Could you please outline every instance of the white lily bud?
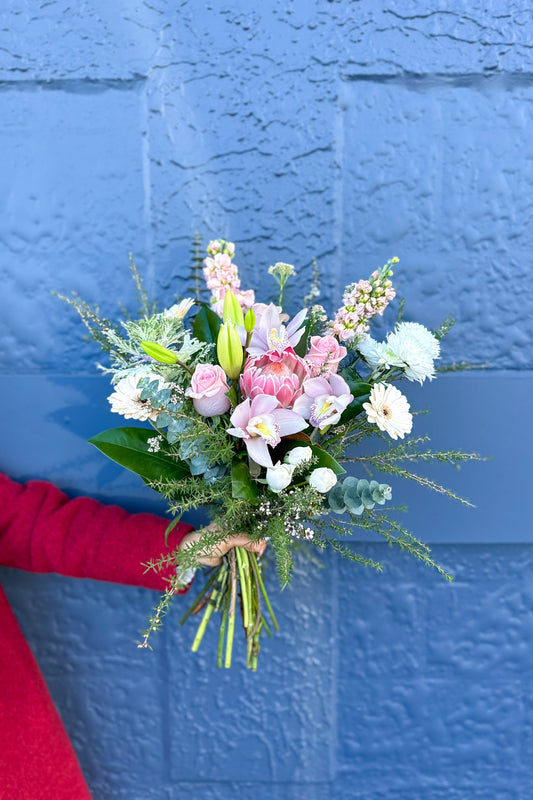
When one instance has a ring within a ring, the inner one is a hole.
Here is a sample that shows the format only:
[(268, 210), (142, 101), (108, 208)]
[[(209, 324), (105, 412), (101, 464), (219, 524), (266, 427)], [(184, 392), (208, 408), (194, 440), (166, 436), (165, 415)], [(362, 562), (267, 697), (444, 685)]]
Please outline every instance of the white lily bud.
[(267, 483), (269, 487), (273, 492), (278, 493), (289, 486), (291, 482), (294, 469), (295, 469), (294, 465), (288, 464), (282, 464), (279, 462), (270, 468), (267, 468), (266, 477)]
[(333, 469), (321, 467), (314, 470), (309, 477), (308, 480), (309, 485), (317, 491), (324, 493), (330, 491), (337, 482), (337, 477)]
[(295, 447), (288, 452), (285, 457), (285, 462), (296, 467), (311, 460), (313, 456), (313, 452), (310, 446), (303, 447)]

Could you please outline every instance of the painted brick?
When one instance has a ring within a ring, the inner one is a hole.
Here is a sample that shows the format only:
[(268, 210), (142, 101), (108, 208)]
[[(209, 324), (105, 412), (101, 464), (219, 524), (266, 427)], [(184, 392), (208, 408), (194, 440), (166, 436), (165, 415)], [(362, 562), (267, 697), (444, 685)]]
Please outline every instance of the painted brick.
[[(531, 13), (519, 2), (422, 3), (411, 0), (343, 2), (213, 2), (201, 9), (192, 2), (66, 4), (10, 0), (0, 13), (0, 143), (4, 159), (0, 180), (0, 385), (4, 425), (1, 468), (17, 478), (48, 477), (70, 492), (164, 513), (161, 500), (85, 444), (91, 434), (119, 423), (107, 408), (108, 383), (96, 374), (97, 347), (82, 341), (78, 317), (49, 293), (75, 291), (113, 317), (118, 298), (133, 312), (136, 294), (128, 277), (127, 253), (133, 251), (151, 290), (167, 305), (182, 291), (191, 235), (223, 235), (235, 241), (243, 280), (262, 288), (263, 269), (276, 260), (292, 261), (305, 281), (317, 256), (323, 277), (322, 302), (333, 310), (346, 282), (362, 277), (394, 253), (402, 259), (396, 275), (410, 316), (433, 328), (452, 310), (458, 322), (445, 345), (444, 359), (489, 362), (488, 372), (447, 376), (423, 388), (406, 387), (413, 408), (431, 408), (431, 417), (415, 417), (417, 432), (431, 435), (433, 447), (455, 446), (493, 456), (493, 461), (452, 474), (437, 468), (430, 475), (469, 497), (479, 508), (472, 511), (393, 481), (394, 495), (411, 506), (406, 525), (432, 544), (435, 558), (457, 577), (452, 584), (372, 537), (361, 535), (356, 549), (385, 565), (381, 574), (326, 557), (324, 571), (301, 561), (293, 588), (278, 594), (273, 573), (270, 587), (283, 626), (278, 639), (264, 644), (259, 675), (218, 673), (205, 646), (196, 657), (188, 652), (192, 630), (176, 626), (185, 601), (174, 609), (153, 653), (140, 652), (134, 643), (156, 596), (141, 590), (2, 570), (2, 580), (67, 726), (97, 800), (164, 800), (184, 796), (213, 800), (252, 796), (258, 800), (525, 800), (533, 784), (531, 526), (527, 504), (529, 481), (532, 307), (529, 273), (531, 245)], [(390, 315), (375, 329), (383, 334), (392, 324)]]

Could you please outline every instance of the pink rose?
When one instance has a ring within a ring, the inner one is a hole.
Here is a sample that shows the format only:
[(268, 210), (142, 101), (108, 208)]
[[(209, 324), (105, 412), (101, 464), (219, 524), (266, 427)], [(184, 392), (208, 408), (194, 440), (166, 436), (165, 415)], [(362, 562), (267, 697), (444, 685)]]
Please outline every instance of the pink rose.
[(231, 403), (226, 393), (229, 389), (224, 371), (219, 365), (198, 364), (191, 379), (191, 385), (187, 388), (185, 395), (192, 398), (195, 410), (204, 417), (210, 417), (222, 414), (229, 410)]
[(339, 344), (334, 336), (327, 335), (322, 337), (318, 336), (311, 337), (310, 342), (310, 348), (305, 358), (310, 365), (313, 375), (316, 376), (323, 373), (337, 373), (339, 362), (347, 355), (347, 349)]

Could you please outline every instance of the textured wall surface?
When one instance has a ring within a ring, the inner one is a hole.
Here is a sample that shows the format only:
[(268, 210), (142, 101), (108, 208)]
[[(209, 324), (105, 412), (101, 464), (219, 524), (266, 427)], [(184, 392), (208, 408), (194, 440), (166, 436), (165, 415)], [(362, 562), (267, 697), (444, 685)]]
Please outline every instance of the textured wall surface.
[(434, 445), (482, 451), (494, 460), (453, 473), (433, 473), (478, 505), (474, 511), (400, 484), (394, 489), (410, 507), (408, 525), (433, 545), (435, 556), (457, 577), (453, 585), (370, 537), (353, 546), (385, 564), (379, 575), (327, 557), (325, 571), (301, 561), (292, 588), (275, 597), (283, 627), (279, 639), (265, 645), (259, 675), (216, 672), (208, 639), (197, 657), (189, 653), (191, 629), (177, 629), (177, 608), (151, 653), (139, 652), (134, 642), (156, 597), (144, 590), (1, 570), (1, 578), (66, 724), (96, 800), (279, 798), (283, 800), (526, 800), (533, 790), (533, 534), (526, 505), (530, 480), (533, 307), (531, 269), (533, 202), (533, 12), (525, 3), (508, 1), (308, 0), (221, 3), (117, 2), (71, 3), (6, 0), (0, 10), (0, 389), (5, 423), (0, 468), (18, 479), (50, 478), (72, 494), (89, 494), (133, 509), (164, 510), (157, 498), (86, 445), (89, 435), (118, 423), (105, 406), (109, 386), (95, 371), (96, 346), (82, 340), (78, 320), (50, 291), (75, 292), (115, 316), (117, 298), (133, 309), (136, 296), (128, 276), (128, 253), (133, 251), (150, 290), (169, 302), (181, 291), (191, 235), (234, 239), (243, 283), (258, 287), (263, 270), (276, 260), (292, 262), (305, 281), (316, 255), (322, 272), (323, 303), (333, 311), (346, 282), (364, 277), (393, 254), (400, 257), (396, 283), (407, 298), (407, 317), (434, 327), (452, 310), (458, 322), (446, 342), (445, 358), (490, 364), (485, 372), (444, 376), (429, 387), (409, 389), (414, 407), (431, 409), (431, 416), (415, 418), (417, 432), (430, 432)]

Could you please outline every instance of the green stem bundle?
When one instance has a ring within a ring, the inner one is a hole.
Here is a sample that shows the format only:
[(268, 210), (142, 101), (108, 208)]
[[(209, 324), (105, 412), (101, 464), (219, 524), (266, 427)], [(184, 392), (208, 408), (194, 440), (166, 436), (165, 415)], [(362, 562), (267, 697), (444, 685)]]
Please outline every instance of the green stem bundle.
[[(264, 628), (270, 637), (271, 633), (262, 613), (262, 600), (267, 609), (275, 629), (279, 631), (279, 626), (274, 614), (266, 592), (261, 572), (261, 567), (255, 555), (243, 548), (234, 548), (224, 557), (220, 566), (213, 570), (204, 587), (181, 620), (181, 625), (191, 616), (203, 612), (192, 646), (192, 651), (197, 651), (204, 636), (208, 624), (213, 614), (220, 612), (220, 627), (217, 654), (217, 667), (231, 667), (237, 608), (240, 607), (243, 626), (246, 638), (246, 666), (254, 671), (257, 667), (261, 633)], [(240, 594), (240, 602), (237, 606), (237, 599)]]

